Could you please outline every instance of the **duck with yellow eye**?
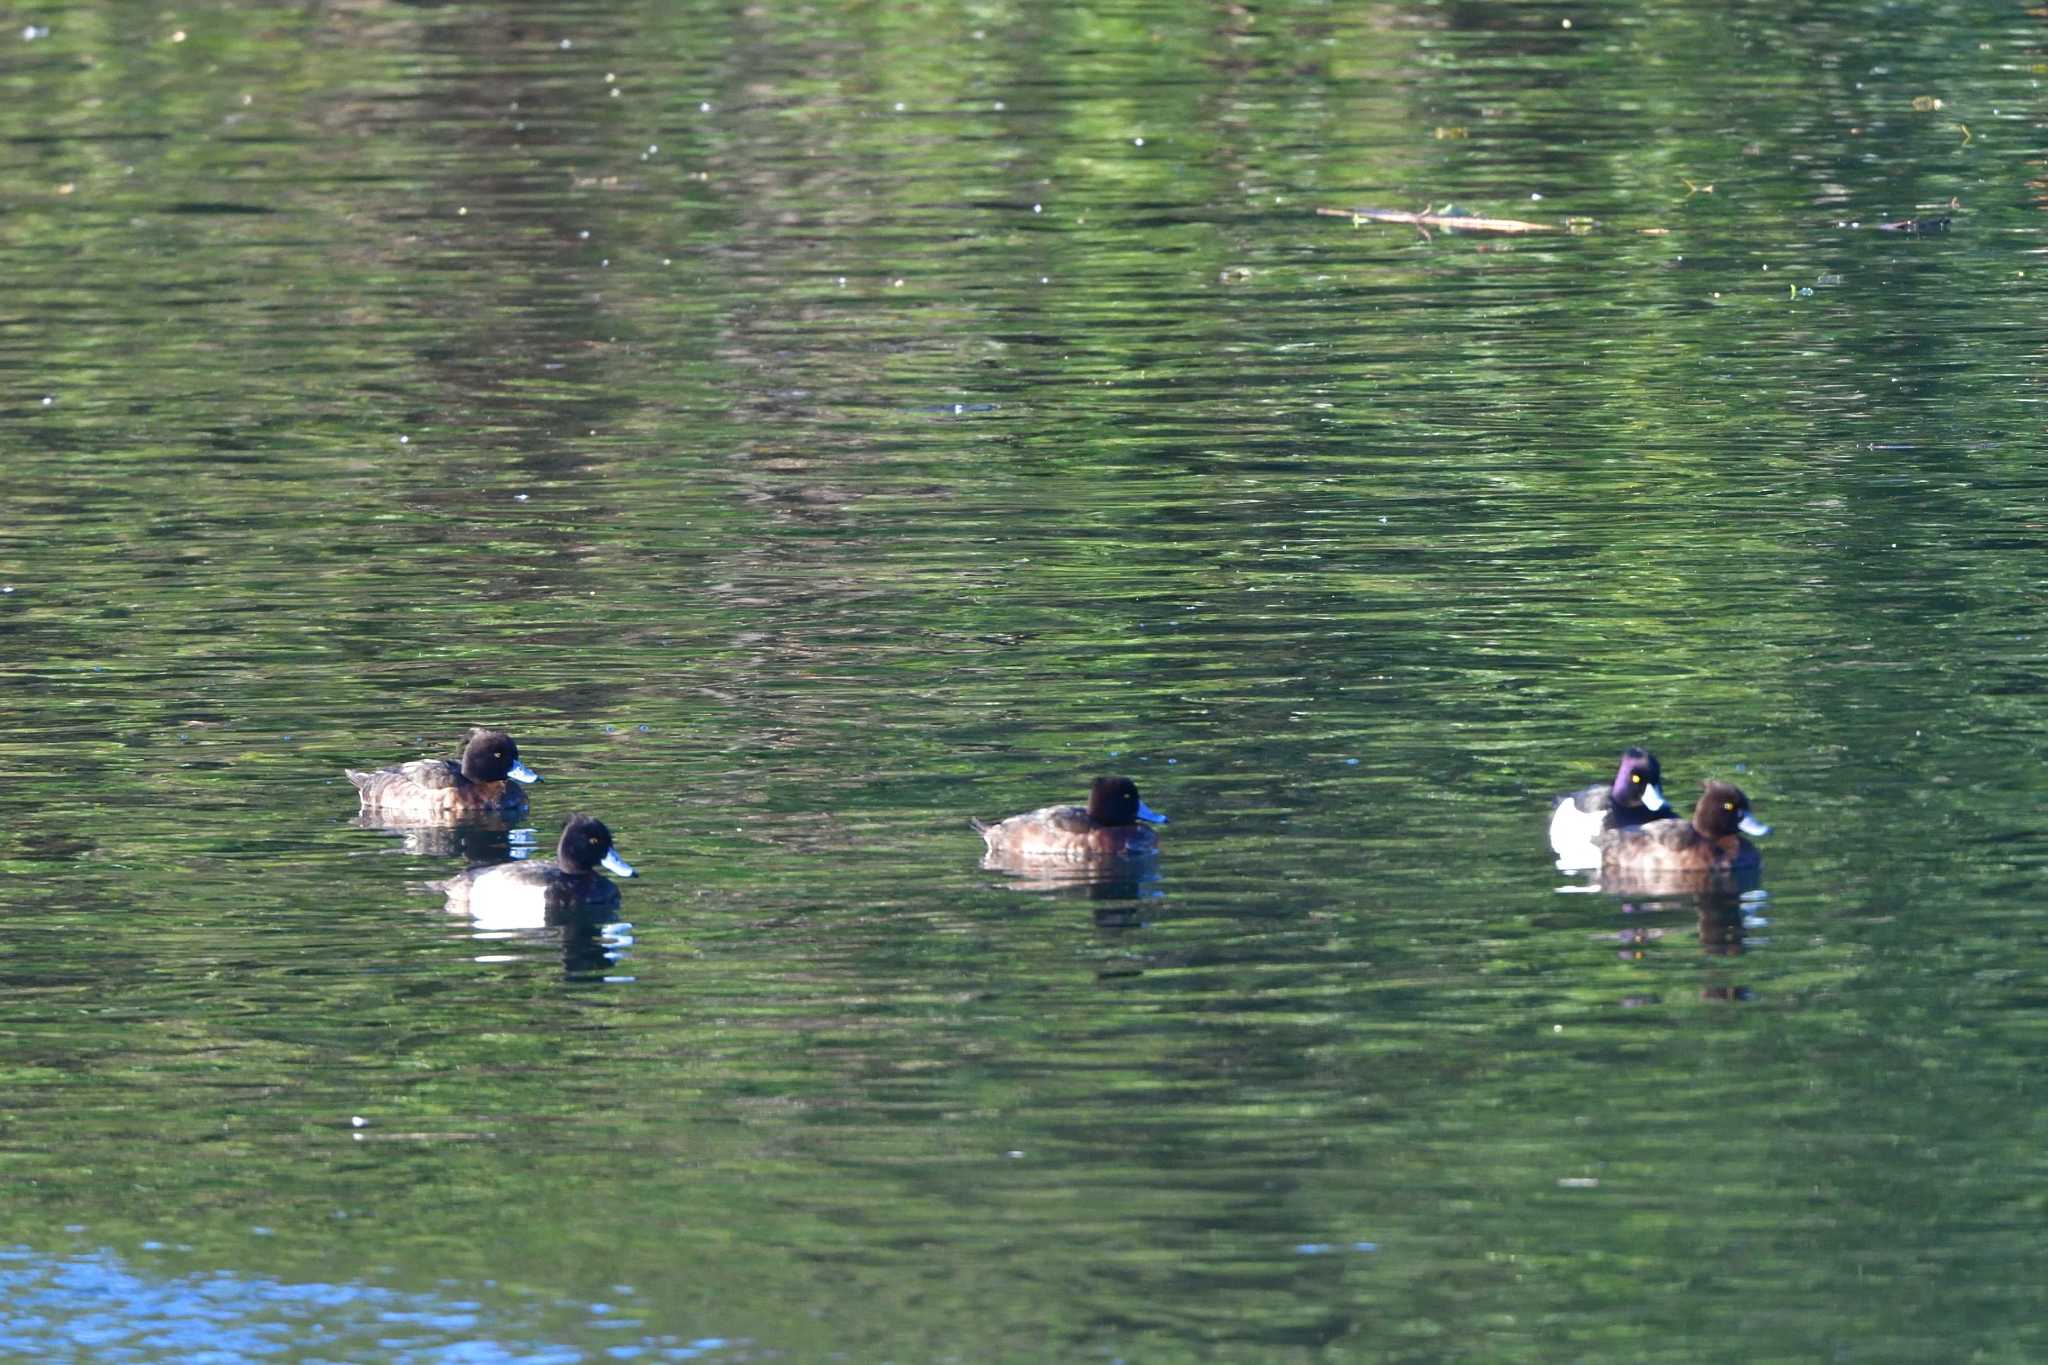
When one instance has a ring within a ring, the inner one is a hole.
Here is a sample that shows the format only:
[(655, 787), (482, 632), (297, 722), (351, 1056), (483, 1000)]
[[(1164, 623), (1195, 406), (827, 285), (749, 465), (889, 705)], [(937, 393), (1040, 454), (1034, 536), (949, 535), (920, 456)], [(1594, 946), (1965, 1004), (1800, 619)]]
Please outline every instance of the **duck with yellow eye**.
[(1624, 751), (1613, 783), (1603, 786), (1597, 784), (1555, 799), (1548, 835), (1560, 869), (1585, 869), (1599, 866), (1602, 858), (1596, 841), (1603, 832), (1620, 829), (1635, 829), (1655, 821), (1675, 819), (1676, 815), (1661, 792), (1661, 768), (1656, 757), (1645, 748), (1633, 746)]
[(1761, 879), (1762, 856), (1745, 836), (1762, 837), (1771, 831), (1752, 815), (1748, 796), (1731, 783), (1710, 780), (1705, 786), (1690, 822), (1658, 821), (1632, 829), (1609, 830), (1595, 840), (1601, 852), (1601, 884), (1607, 890), (1684, 891), (1751, 888)]

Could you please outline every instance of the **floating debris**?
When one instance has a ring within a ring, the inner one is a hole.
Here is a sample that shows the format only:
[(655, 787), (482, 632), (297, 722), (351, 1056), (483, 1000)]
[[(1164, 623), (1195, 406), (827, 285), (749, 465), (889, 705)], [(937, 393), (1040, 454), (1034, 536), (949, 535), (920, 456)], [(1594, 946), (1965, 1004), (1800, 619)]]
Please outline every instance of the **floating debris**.
[(1448, 231), (1485, 232), (1509, 234), (1550, 233), (1568, 231), (1566, 226), (1513, 219), (1470, 215), (1454, 210), (1443, 212), (1426, 211), (1418, 212), (1366, 208), (1356, 209), (1320, 207), (1315, 210), (1318, 215), (1350, 218), (1355, 226), (1369, 222), (1412, 225), (1425, 232), (1432, 227)]

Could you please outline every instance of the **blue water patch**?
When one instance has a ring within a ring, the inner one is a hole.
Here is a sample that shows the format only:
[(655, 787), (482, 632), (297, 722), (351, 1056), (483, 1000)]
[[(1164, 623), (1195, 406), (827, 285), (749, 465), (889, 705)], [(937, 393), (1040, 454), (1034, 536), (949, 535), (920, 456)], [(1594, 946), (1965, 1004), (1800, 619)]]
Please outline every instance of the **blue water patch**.
[[(54, 1256), (15, 1246), (0, 1250), (0, 1359), (92, 1360), (98, 1365), (135, 1365), (174, 1359), (192, 1365), (236, 1365), (248, 1361), (376, 1358), (406, 1365), (571, 1365), (593, 1357), (589, 1347), (526, 1337), (516, 1322), (496, 1320), (487, 1306), (471, 1298), (399, 1291), (351, 1283), (296, 1283), (219, 1271), (157, 1276), (135, 1269), (111, 1251)], [(686, 1341), (667, 1335), (609, 1346), (604, 1353), (620, 1360), (674, 1361), (703, 1360), (739, 1342), (712, 1335)], [(591, 1326), (613, 1336), (624, 1323), (611, 1316)], [(612, 1310), (586, 1305), (595, 1320)]]

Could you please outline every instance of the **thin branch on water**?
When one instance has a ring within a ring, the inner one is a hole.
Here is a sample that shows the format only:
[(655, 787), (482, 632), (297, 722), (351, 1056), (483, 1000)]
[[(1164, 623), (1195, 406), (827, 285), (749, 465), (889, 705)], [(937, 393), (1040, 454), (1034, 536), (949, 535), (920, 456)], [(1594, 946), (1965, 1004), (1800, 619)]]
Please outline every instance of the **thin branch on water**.
[(1572, 231), (1569, 226), (1503, 218), (1476, 216), (1459, 213), (1413, 212), (1370, 208), (1354, 209), (1317, 207), (1316, 214), (1351, 219), (1355, 225), (1372, 222), (1412, 225), (1423, 231), (1426, 237), (1430, 228), (1454, 231), (1487, 232), (1510, 234), (1550, 233)]

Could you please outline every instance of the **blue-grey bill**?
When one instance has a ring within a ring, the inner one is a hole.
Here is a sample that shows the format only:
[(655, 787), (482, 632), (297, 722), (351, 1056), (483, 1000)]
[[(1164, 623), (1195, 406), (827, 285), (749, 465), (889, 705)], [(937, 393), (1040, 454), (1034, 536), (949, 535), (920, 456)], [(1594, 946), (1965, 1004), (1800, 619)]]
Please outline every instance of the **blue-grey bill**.
[(1168, 818), (1163, 814), (1155, 810), (1141, 800), (1139, 804), (1138, 819), (1158, 824), (1168, 823)]
[(1668, 809), (1668, 802), (1655, 783), (1645, 783), (1642, 794), (1642, 802), (1645, 808), (1653, 812), (1661, 812)]
[(1745, 812), (1740, 821), (1738, 827), (1742, 832), (1753, 837), (1761, 837), (1767, 835), (1771, 832), (1770, 827), (1755, 819), (1753, 815)]
[(635, 869), (617, 854), (616, 850), (608, 851), (601, 863), (601, 867), (619, 876), (629, 878), (637, 876)]
[(513, 779), (525, 784), (537, 783), (541, 780), (541, 776), (522, 761), (516, 761), (508, 775)]

